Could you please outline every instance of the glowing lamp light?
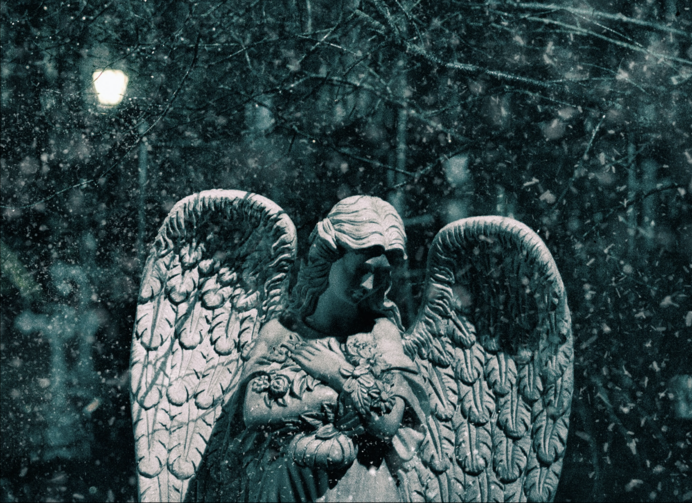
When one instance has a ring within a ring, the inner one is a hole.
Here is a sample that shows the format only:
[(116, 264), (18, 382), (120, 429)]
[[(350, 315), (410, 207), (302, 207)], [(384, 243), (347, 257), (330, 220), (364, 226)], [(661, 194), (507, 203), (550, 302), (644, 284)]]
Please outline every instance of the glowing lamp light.
[(122, 101), (129, 79), (125, 73), (119, 70), (98, 70), (93, 73), (92, 77), (99, 101), (102, 105), (110, 106), (114, 106), (118, 104)]

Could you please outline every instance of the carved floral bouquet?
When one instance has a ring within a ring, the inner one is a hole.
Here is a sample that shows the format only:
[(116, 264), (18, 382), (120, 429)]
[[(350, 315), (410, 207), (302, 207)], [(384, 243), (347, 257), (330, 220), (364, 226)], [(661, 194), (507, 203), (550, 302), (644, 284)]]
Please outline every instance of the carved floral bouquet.
[[(294, 436), (289, 446), (289, 451), (297, 465), (313, 468), (339, 469), (350, 466), (357, 454), (357, 448), (351, 438), (366, 432), (361, 421), (368, 414), (384, 415), (392, 411), (395, 403), (394, 381), (389, 365), (382, 356), (372, 333), (359, 333), (348, 337), (343, 344), (327, 344), (331, 350), (340, 354), (346, 362), (340, 369), (340, 373), (346, 380), (342, 392), (336, 401), (322, 402), (320, 411), (309, 411), (301, 414), (300, 419), (310, 431), (303, 431)], [(251, 384), (253, 392), (263, 394), (264, 402), (268, 408), (288, 406), (287, 400), (302, 399), (306, 392), (311, 392), (324, 384), (309, 375), (290, 358), (290, 352), (285, 352), (280, 367), (254, 379)]]

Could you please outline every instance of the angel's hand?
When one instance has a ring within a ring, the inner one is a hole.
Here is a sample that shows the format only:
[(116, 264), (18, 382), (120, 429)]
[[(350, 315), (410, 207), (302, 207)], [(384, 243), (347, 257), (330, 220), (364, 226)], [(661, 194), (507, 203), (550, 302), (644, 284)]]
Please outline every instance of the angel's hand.
[(351, 365), (345, 359), (331, 350), (322, 341), (309, 341), (296, 347), (293, 353), (293, 358), (297, 364), (311, 376), (328, 384), (330, 387), (338, 392), (342, 392), (345, 380), (340, 371), (342, 367)]

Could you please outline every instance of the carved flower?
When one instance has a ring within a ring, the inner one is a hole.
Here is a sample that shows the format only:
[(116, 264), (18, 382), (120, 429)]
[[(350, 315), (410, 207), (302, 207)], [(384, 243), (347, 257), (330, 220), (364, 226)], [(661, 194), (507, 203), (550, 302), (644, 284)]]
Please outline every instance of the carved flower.
[(268, 389), (269, 389), (269, 375), (260, 375), (252, 380), (251, 386), (252, 392), (260, 393)]
[(374, 377), (371, 371), (371, 368), (369, 364), (364, 364), (356, 367), (348, 366), (344, 366), (339, 370), (343, 377), (347, 378), (347, 383), (343, 386), (346, 391), (350, 392), (350, 390), (346, 388), (354, 386), (359, 383), (361, 387), (370, 388), (374, 383)]
[(376, 349), (376, 345), (372, 333), (359, 333), (349, 337), (346, 343), (346, 355), (353, 364), (358, 364), (362, 360), (366, 360), (370, 359), (375, 355)]
[(368, 362), (371, 368), (371, 371), (376, 378), (380, 378), (380, 375), (391, 367), (384, 359), (380, 354), (375, 354)]
[(349, 337), (345, 345), (345, 354), (349, 363), (357, 367), (353, 377), (357, 377), (362, 373), (357, 370), (362, 368), (369, 372), (377, 379), (389, 366), (382, 356), (378, 349), (372, 333), (360, 333)]
[(369, 394), (372, 398), (370, 407), (376, 414), (383, 415), (389, 413), (393, 408), (395, 404), (394, 383), (390, 375), (385, 375), (383, 379), (375, 381), (374, 386), (369, 390)]
[(285, 396), (289, 389), (290, 385), (290, 381), (288, 377), (282, 374), (274, 374), (270, 376), (269, 387), (269, 391), (273, 398), (280, 398)]

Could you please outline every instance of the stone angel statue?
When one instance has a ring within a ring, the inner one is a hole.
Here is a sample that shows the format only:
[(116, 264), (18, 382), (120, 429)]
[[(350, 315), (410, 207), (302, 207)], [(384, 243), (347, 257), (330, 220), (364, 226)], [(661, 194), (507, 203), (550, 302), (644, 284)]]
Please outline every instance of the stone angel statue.
[(131, 390), (140, 500), (145, 501), (551, 501), (555, 493), (565, 452), (573, 384), (573, 347), (570, 316), (562, 281), (547, 247), (529, 227), (503, 216), (469, 218), (449, 224), (438, 233), (429, 252), (423, 304), (414, 325), (405, 330), (397, 307), (389, 297), (392, 269), (406, 260), (406, 237), (402, 220), (390, 203), (374, 197), (356, 196), (341, 200), (311, 233), (308, 254), (289, 293), (289, 280), (296, 256), (296, 233), (290, 218), (271, 200), (241, 191), (212, 190), (184, 198), (173, 208), (161, 228), (146, 262), (137, 309), (131, 359)]

